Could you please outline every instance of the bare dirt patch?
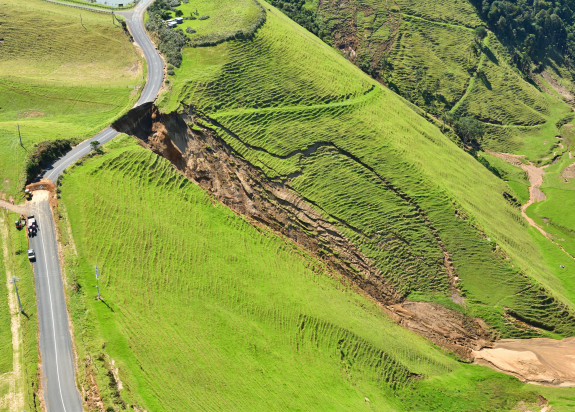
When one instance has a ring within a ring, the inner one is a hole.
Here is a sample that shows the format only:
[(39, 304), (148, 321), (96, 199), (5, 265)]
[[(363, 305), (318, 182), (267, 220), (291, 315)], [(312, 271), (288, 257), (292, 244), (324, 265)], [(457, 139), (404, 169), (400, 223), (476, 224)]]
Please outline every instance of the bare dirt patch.
[(537, 338), (524, 340), (516, 339), (507, 339), (496, 342), (492, 348), (487, 348), (473, 352), (476, 363), (486, 365), (504, 373), (515, 376), (524, 382), (552, 386), (570, 387), (575, 386), (575, 337), (560, 340)]
[(390, 315), (399, 325), (426, 337), (434, 343), (452, 351), (461, 358), (470, 361), (474, 359), (473, 352), (485, 347), (491, 347), (495, 337), (483, 320), (479, 319), (471, 319), (462, 314), (437, 303), (427, 302), (407, 302), (386, 307)]
[(555, 241), (552, 235), (547, 232), (526, 214), (526, 209), (533, 203), (546, 200), (546, 196), (540, 189), (540, 187), (543, 182), (543, 175), (547, 166), (537, 167), (530, 162), (526, 164), (519, 160), (525, 158), (524, 156), (505, 153), (500, 153), (488, 151), (487, 152), (513, 165), (521, 167), (528, 175), (530, 186), (529, 190), (530, 196), (529, 201), (521, 206), (521, 214), (531, 226), (537, 229), (541, 234), (547, 238), (558, 247), (566, 254), (575, 260), (575, 257), (565, 250), (563, 246)]
[(14, 201), (1, 200), (0, 198), (0, 208), (6, 208), (6, 209), (11, 211), (22, 215), (26, 215), (28, 211), (28, 209), (26, 205), (16, 205), (12, 202)]
[[(38, 182), (32, 183), (26, 186), (26, 189), (28, 189), (32, 192), (37, 191), (53, 191), (56, 187), (54, 183), (46, 179), (43, 179)], [(36, 193), (34, 193), (34, 196), (36, 196)]]
[(572, 164), (568, 166), (561, 172), (560, 177), (564, 179), (570, 179), (575, 178), (575, 163)]
[(526, 214), (526, 209), (533, 203), (546, 200), (545, 194), (539, 189), (542, 184), (546, 166), (540, 167), (535, 166), (530, 162), (524, 164), (525, 156), (506, 153), (502, 153), (487, 151), (488, 153), (501, 159), (515, 166), (519, 167), (527, 173), (530, 184), (529, 192), (530, 196), (529, 201), (522, 206), (521, 209), (522, 216), (527, 220), (529, 224), (537, 229), (545, 236), (551, 239), (551, 236), (538, 225)]
[(23, 111), (19, 113), (19, 117), (22, 118), (35, 118), (44, 116), (45, 114), (44, 112), (31, 110), (26, 110), (28, 111)]
[(575, 95), (569, 90), (565, 86), (561, 85), (558, 81), (547, 72), (543, 71), (541, 74), (542, 78), (560, 95), (567, 101), (572, 104), (575, 100)]

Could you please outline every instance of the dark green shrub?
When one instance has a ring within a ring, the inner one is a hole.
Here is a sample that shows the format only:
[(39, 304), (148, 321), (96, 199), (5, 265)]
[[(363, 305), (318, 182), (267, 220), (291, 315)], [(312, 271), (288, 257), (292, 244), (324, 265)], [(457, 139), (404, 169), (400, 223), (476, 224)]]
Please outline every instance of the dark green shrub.
[(60, 139), (62, 140), (46, 141), (38, 143), (35, 150), (30, 154), (28, 156), (26, 160), (25, 170), (26, 176), (26, 184), (31, 183), (41, 172), (44, 168), (48, 166), (54, 161), (69, 151), (70, 151), (75, 141), (71, 139)]
[(148, 8), (149, 20), (146, 24), (146, 29), (151, 32), (155, 33), (159, 39), (158, 48), (168, 63), (176, 67), (180, 66), (182, 60), (181, 49), (188, 43), (188, 39), (185, 33), (180, 29), (170, 29), (166, 27), (164, 22), (166, 13), (169, 19), (171, 16), (170, 12), (171, 8), (180, 4), (179, 0), (157, 0)]

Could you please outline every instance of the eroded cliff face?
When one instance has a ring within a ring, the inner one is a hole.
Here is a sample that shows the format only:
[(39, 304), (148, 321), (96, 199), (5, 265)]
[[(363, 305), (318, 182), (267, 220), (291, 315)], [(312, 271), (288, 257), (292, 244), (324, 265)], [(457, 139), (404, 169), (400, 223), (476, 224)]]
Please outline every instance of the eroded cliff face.
[(181, 172), (196, 184), (212, 194), (216, 200), (249, 219), (256, 225), (264, 226), (290, 239), (321, 260), (331, 269), (342, 275), (376, 302), (400, 324), (425, 336), (435, 343), (451, 350), (465, 360), (472, 360), (472, 351), (491, 345), (494, 336), (481, 320), (468, 318), (460, 313), (438, 304), (423, 302), (409, 302), (383, 277), (381, 272), (335, 225), (321, 214), (320, 210), (307, 202), (284, 182), (270, 180), (256, 167), (245, 160), (211, 129), (197, 126), (190, 115), (160, 113), (152, 104), (137, 107), (112, 125), (117, 130), (137, 137), (143, 146), (166, 158)]

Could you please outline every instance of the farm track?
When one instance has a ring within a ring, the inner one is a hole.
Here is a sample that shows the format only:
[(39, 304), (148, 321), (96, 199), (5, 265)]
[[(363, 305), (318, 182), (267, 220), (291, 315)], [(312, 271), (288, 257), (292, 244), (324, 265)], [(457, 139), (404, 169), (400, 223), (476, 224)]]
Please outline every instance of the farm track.
[[(41, 362), (42, 390), (47, 411), (74, 412), (83, 410), (81, 397), (75, 382), (75, 361), (61, 271), (55, 225), (49, 201), (49, 195), (46, 190), (50, 184), (43, 188), (41, 184), (35, 186), (33, 209), (39, 224), (38, 236), (31, 238), (30, 246), (36, 250), (37, 259), (34, 266), (40, 335), (39, 339)], [(164, 64), (144, 28), (143, 17), (146, 8), (153, 0), (144, 0), (135, 9), (118, 13), (126, 18), (127, 26), (137, 45), (146, 59), (148, 76), (146, 84), (135, 106), (154, 101), (163, 82)], [(91, 151), (91, 142), (95, 141), (102, 144), (116, 137), (120, 133), (108, 127), (97, 135), (83, 142), (57, 161), (39, 177), (55, 183), (65, 169)], [(100, 9), (95, 10), (90, 7), (52, 1), (51, 2), (92, 11), (108, 13), (113, 12)]]
[(296, 112), (312, 110), (325, 109), (350, 106), (365, 102), (375, 96), (377, 92), (375, 86), (372, 86), (361, 95), (350, 99), (322, 104), (306, 105), (301, 105), (283, 106), (260, 108), (236, 109), (217, 113), (217, 118), (228, 116), (254, 114), (290, 112)]
[(525, 156), (506, 153), (501, 153), (488, 151), (486, 152), (499, 158), (512, 165), (519, 167), (527, 173), (530, 184), (529, 191), (530, 198), (528, 202), (521, 206), (521, 214), (529, 224), (540, 232), (544, 236), (571, 258), (575, 260), (575, 256), (566, 251), (564, 247), (553, 239), (553, 236), (546, 231), (531, 218), (526, 213), (527, 208), (534, 203), (546, 200), (545, 194), (540, 190), (543, 180), (544, 170), (548, 165), (540, 167), (535, 166), (533, 163), (526, 164), (518, 160)]
[[(450, 113), (454, 113), (459, 107), (471, 91), (472, 88), (475, 84), (477, 78), (477, 74), (485, 60), (486, 54), (482, 52), (477, 66), (473, 74), (470, 78), (464, 93), (460, 98), (453, 106), (450, 110)], [(488, 48), (488, 43), (487, 46)]]

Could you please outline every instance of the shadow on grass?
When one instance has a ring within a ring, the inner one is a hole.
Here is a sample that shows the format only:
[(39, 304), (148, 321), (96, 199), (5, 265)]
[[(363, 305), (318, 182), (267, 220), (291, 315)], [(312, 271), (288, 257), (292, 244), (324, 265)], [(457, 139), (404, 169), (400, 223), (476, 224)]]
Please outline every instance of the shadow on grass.
[(100, 298), (99, 300), (105, 305), (106, 305), (111, 312), (115, 312), (114, 310), (104, 299)]

